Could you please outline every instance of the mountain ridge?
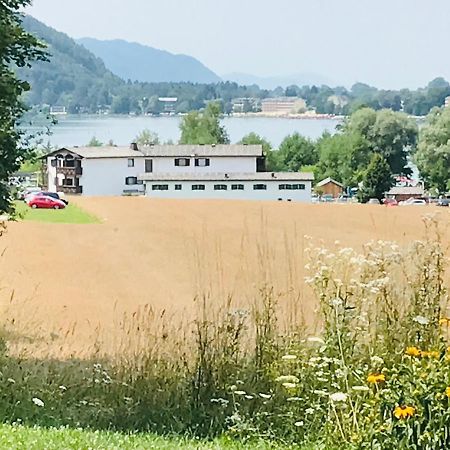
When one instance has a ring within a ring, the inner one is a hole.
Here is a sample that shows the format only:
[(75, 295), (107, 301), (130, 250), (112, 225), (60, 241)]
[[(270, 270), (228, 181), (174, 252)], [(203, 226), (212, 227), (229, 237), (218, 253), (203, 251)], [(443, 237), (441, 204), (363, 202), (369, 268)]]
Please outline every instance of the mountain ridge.
[(126, 41), (122, 39), (105, 40), (87, 37), (74, 40), (79, 44), (101, 59), (110, 71), (125, 80), (144, 82), (183, 82), (206, 83), (216, 83), (222, 81), (220, 77), (198, 60), (190, 55), (176, 54), (139, 43)]

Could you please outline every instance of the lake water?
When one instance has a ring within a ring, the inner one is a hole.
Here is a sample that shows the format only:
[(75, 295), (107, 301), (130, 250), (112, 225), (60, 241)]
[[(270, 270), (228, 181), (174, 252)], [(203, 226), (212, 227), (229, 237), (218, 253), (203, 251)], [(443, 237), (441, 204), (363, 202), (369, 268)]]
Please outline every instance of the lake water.
[[(65, 146), (86, 145), (93, 136), (103, 142), (111, 140), (118, 145), (129, 145), (142, 130), (148, 129), (158, 134), (162, 142), (170, 140), (177, 142), (180, 136), (179, 125), (181, 118), (177, 117), (161, 117), (95, 116), (59, 116), (57, 125), (51, 128), (52, 133), (49, 137), (50, 143), (55, 146)], [(325, 131), (333, 133), (339, 121), (324, 119), (294, 119), (251, 117), (233, 117), (223, 119), (222, 123), (228, 131), (232, 143), (239, 141), (242, 137), (251, 132), (255, 132), (270, 141), (273, 146), (278, 146), (285, 136), (296, 132), (313, 139), (317, 138)]]

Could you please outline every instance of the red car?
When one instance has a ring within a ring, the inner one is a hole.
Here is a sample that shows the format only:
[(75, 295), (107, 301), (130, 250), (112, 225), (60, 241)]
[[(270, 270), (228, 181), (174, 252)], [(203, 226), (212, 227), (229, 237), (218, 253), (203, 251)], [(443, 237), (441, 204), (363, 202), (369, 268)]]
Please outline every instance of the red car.
[(44, 196), (35, 196), (37, 197), (33, 197), (28, 203), (28, 207), (29, 206), (34, 209), (40, 208), (51, 209), (64, 209), (66, 205), (63, 201), (50, 197)]
[(392, 198), (385, 198), (383, 201), (383, 203), (387, 206), (398, 206), (398, 203), (396, 199)]

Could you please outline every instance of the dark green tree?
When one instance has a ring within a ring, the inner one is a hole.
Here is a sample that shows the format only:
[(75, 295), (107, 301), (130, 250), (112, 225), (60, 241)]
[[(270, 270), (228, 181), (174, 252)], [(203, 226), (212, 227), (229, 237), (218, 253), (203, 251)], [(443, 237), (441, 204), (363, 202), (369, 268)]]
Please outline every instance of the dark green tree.
[(22, 26), (22, 16), (20, 12), (22, 8), (30, 4), (30, 0), (1, 0), (0, 5), (0, 212), (11, 211), (12, 207), (8, 185), (8, 177), (18, 169), (31, 151), (24, 133), (18, 127), (21, 118), (26, 109), (21, 96), (30, 89), (30, 85), (18, 78), (15, 72), (17, 68), (29, 68), (32, 61), (45, 58), (44, 46), (36, 38), (25, 32)]
[(384, 194), (393, 186), (393, 180), (392, 173), (388, 163), (384, 157), (378, 153), (374, 153), (368, 166), (363, 176), (362, 187), (357, 195), (362, 202), (366, 202), (371, 198), (376, 198), (381, 201), (384, 197)]
[(225, 144), (229, 143), (229, 137), (224, 127), (220, 123), (221, 110), (219, 102), (209, 102), (204, 112), (193, 111), (183, 117), (180, 126), (181, 133), (180, 144)]

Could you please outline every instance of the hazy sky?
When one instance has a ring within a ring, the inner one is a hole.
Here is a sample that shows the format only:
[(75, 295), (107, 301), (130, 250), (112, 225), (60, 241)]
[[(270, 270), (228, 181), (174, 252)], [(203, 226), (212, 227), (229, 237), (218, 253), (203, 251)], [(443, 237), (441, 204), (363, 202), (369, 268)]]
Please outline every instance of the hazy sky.
[(220, 75), (232, 72), (242, 72), (265, 76), (311, 72), (319, 74), (338, 83), (349, 85), (356, 81), (363, 81), (380, 87), (391, 88), (423, 86), (434, 77), (443, 76), (450, 80), (450, 59), (449, 55), (450, 33), (450, 0), (442, 0), (34, 0), (29, 13), (49, 25), (74, 37), (93, 37), (101, 39), (122, 39), (138, 42), (176, 53), (184, 53), (194, 56)]

